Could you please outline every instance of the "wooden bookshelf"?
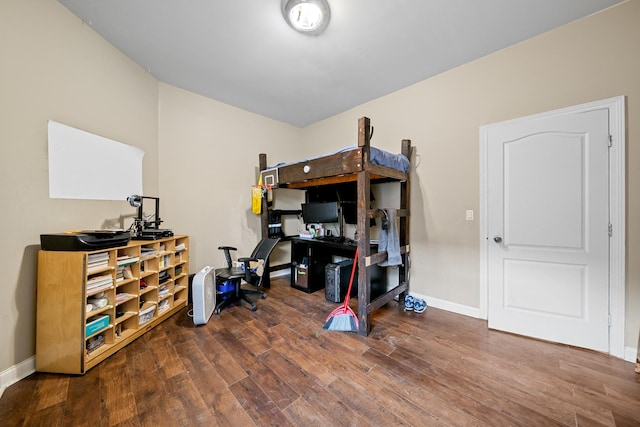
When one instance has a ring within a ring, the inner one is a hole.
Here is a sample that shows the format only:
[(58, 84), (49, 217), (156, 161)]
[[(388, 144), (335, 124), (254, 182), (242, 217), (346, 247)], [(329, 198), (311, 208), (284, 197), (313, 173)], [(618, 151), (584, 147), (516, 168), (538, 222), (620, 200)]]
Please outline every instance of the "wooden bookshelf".
[(36, 338), (36, 370), (43, 372), (82, 374), (188, 305), (189, 236), (175, 236), (151, 241), (131, 241), (128, 245), (95, 251), (39, 251), (38, 264)]

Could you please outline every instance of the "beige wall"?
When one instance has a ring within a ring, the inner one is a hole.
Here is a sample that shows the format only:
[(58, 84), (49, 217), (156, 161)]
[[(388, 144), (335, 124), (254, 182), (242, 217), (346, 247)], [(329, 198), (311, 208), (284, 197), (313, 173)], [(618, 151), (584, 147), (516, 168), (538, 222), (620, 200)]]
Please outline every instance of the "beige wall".
[(37, 253), (40, 234), (58, 232), (76, 228), (99, 229), (117, 223), (121, 214), (136, 213), (126, 202), (48, 199), (48, 162), (47, 123), (50, 119), (143, 149), (146, 153), (144, 159), (144, 189), (156, 192), (158, 183), (157, 128), (157, 81), (119, 52), (57, 2), (48, 0), (3, 0), (0, 4), (0, 175), (0, 188), (2, 235), (0, 250), (0, 269), (2, 273), (0, 307), (0, 372), (35, 355), (35, 298)]
[[(301, 129), (229, 106), (225, 104), (161, 83), (159, 97), (160, 194), (162, 202), (162, 217), (174, 231), (191, 235), (190, 268), (193, 273), (208, 265), (218, 267), (224, 266), (223, 252), (216, 248), (223, 245), (228, 245), (238, 248), (236, 256), (249, 256), (260, 238), (260, 217), (251, 212), (251, 185), (257, 184), (259, 152), (267, 153), (269, 159), (280, 161), (286, 157), (299, 158), (306, 150), (299, 137)], [(277, 258), (285, 248), (280, 248), (273, 254)]]
[[(0, 266), (3, 273), (3, 297), (0, 303), (0, 373), (34, 355), (36, 255), (40, 234), (75, 228), (100, 228), (114, 225), (120, 216), (134, 213), (127, 203), (48, 199), (46, 121), (51, 119), (144, 149), (144, 194), (162, 197), (161, 213), (167, 227), (192, 236), (191, 270), (223, 262), (217, 246), (232, 243), (244, 253), (253, 247), (259, 235), (259, 220), (249, 212), (249, 187), (255, 180), (258, 152), (267, 152), (271, 163), (294, 160), (356, 143), (356, 118), (365, 115), (373, 119), (375, 146), (397, 152), (402, 138), (411, 138), (417, 151), (412, 186), (412, 288), (415, 292), (470, 307), (479, 307), (479, 221), (465, 222), (465, 209), (479, 210), (478, 127), (489, 123), (619, 95), (627, 95), (627, 319), (626, 346), (635, 347), (640, 323), (640, 274), (639, 179), (636, 165), (640, 163), (636, 129), (640, 126), (640, 59), (636, 49), (640, 44), (640, 0), (636, 0), (504, 50), (303, 129), (294, 128), (158, 82), (117, 51), (55, 1), (44, 0), (6, 0), (0, 3), (0, 169), (4, 179), (0, 183), (4, 237), (0, 252)], [(289, 194), (277, 200), (284, 209), (297, 203), (297, 195)]]
[(640, 163), (638, 132), (640, 124), (640, 41), (640, 0), (632, 1), (506, 49), (358, 107), (305, 129), (307, 141), (342, 139), (359, 115), (368, 115), (375, 127), (374, 144), (389, 149), (397, 149), (400, 138), (411, 138), (418, 155), (412, 181), (411, 249), (412, 257), (411, 287), (413, 292), (475, 308), (479, 308), (479, 221), (465, 221), (465, 209), (479, 210), (479, 126), (620, 95), (627, 95), (627, 191), (626, 322), (625, 345), (632, 348), (636, 345), (640, 323), (640, 228), (640, 174), (636, 166)]

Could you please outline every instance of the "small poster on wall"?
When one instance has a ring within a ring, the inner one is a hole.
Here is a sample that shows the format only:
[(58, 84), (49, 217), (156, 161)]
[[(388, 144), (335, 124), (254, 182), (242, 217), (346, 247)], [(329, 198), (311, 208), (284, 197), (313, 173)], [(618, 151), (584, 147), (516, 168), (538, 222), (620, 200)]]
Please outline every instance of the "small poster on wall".
[(48, 124), (49, 187), (49, 198), (109, 200), (125, 200), (130, 194), (142, 194), (142, 160), (145, 152), (138, 148), (115, 141), (50, 120)]

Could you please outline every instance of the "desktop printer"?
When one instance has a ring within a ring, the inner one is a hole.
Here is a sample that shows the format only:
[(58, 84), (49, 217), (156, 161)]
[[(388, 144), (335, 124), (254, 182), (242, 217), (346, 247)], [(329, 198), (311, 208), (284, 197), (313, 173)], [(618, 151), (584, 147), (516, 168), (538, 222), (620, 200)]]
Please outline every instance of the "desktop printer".
[(83, 231), (49, 234), (41, 234), (40, 237), (42, 249), (52, 251), (91, 251), (127, 245), (131, 238), (130, 232), (121, 230), (87, 230)]

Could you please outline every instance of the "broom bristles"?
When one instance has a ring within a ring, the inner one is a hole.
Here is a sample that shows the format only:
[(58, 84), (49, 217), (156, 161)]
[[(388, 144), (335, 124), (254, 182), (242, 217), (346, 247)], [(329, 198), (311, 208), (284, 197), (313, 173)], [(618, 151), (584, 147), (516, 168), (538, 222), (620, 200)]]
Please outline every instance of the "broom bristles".
[(355, 318), (348, 314), (343, 314), (345, 315), (334, 316), (324, 325), (323, 329), (333, 331), (352, 332), (356, 332), (358, 329)]
[(348, 332), (352, 331), (354, 332), (358, 331), (358, 321), (357, 317), (351, 308), (347, 306), (341, 306), (333, 310), (328, 316), (323, 329), (327, 330)]
[(348, 287), (344, 303), (332, 311), (327, 318), (323, 327), (324, 330), (351, 332), (352, 331), (357, 332), (359, 328), (358, 319), (355, 313), (349, 306), (349, 302), (358, 256), (358, 248), (356, 247), (355, 255)]

